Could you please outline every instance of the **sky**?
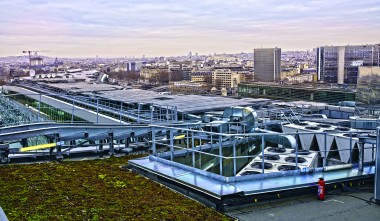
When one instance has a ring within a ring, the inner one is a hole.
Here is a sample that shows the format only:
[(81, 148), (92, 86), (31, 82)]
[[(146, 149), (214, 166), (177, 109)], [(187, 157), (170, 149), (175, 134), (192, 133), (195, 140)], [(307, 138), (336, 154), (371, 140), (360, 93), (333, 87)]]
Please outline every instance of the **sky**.
[(316, 47), (326, 45), (369, 44), (380, 43), (380, 0), (249, 0), (144, 0), (0, 0), (0, 56), (13, 56), (22, 55), (22, 50), (50, 50), (41, 54), (54, 57), (132, 57), (170, 56), (187, 55), (189, 52), (203, 54), (252, 52), (254, 48), (280, 47), (284, 50), (311, 50)]

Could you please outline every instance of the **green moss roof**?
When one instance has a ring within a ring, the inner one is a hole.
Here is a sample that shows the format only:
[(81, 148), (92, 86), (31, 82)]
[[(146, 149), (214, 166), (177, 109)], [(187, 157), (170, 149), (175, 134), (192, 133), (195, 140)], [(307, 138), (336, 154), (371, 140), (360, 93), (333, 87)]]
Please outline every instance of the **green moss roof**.
[(131, 157), (115, 157), (110, 159), (56, 163), (54, 162), (48, 163), (24, 165), (12, 165), (0, 166), (0, 204), (7, 215), (10, 221), (15, 220), (155, 220), (228, 220), (228, 218), (212, 209), (173, 191), (161, 185), (130, 171), (120, 168), (121, 165), (125, 165)]

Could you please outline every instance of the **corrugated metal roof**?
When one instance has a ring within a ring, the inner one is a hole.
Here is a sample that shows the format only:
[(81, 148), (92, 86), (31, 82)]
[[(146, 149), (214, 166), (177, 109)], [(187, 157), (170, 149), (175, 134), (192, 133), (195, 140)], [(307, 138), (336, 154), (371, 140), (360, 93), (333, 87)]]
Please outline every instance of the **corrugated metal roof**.
[(162, 106), (176, 106), (178, 111), (184, 113), (195, 113), (208, 111), (215, 110), (222, 110), (227, 107), (234, 106), (248, 106), (252, 104), (251, 102), (244, 101), (237, 99), (223, 97), (213, 96), (187, 95), (162, 95), (155, 92), (137, 89), (131, 89), (129, 90), (107, 91), (100, 92), (97, 96), (104, 98), (121, 101), (127, 103), (150, 103)]

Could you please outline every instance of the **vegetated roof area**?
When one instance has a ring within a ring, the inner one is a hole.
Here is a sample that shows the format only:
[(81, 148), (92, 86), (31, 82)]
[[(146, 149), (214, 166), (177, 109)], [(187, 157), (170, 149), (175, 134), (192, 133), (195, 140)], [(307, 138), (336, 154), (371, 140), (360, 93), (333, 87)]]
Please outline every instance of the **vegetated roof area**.
[(150, 180), (135, 173), (120, 167), (133, 157), (116, 157), (100, 160), (54, 162), (37, 164), (0, 166), (0, 204), (10, 221), (16, 220), (148, 220), (229, 220), (229, 218), (218, 212)]

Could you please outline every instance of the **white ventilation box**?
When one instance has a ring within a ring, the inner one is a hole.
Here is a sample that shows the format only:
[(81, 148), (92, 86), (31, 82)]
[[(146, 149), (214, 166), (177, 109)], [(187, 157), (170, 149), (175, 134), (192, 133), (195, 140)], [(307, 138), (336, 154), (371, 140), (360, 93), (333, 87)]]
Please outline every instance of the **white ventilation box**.
[[(280, 172), (284, 171), (295, 170), (306, 170), (317, 167), (318, 160), (317, 159), (318, 154), (315, 152), (307, 150), (299, 150), (298, 155), (298, 160), (297, 164), (295, 158), (296, 157), (296, 153), (294, 149), (290, 149), (282, 147), (268, 147), (264, 149), (264, 173)], [(243, 168), (237, 175), (238, 176), (248, 175), (255, 174), (259, 174), (263, 172), (262, 167), (262, 155), (260, 152), (256, 157)]]

